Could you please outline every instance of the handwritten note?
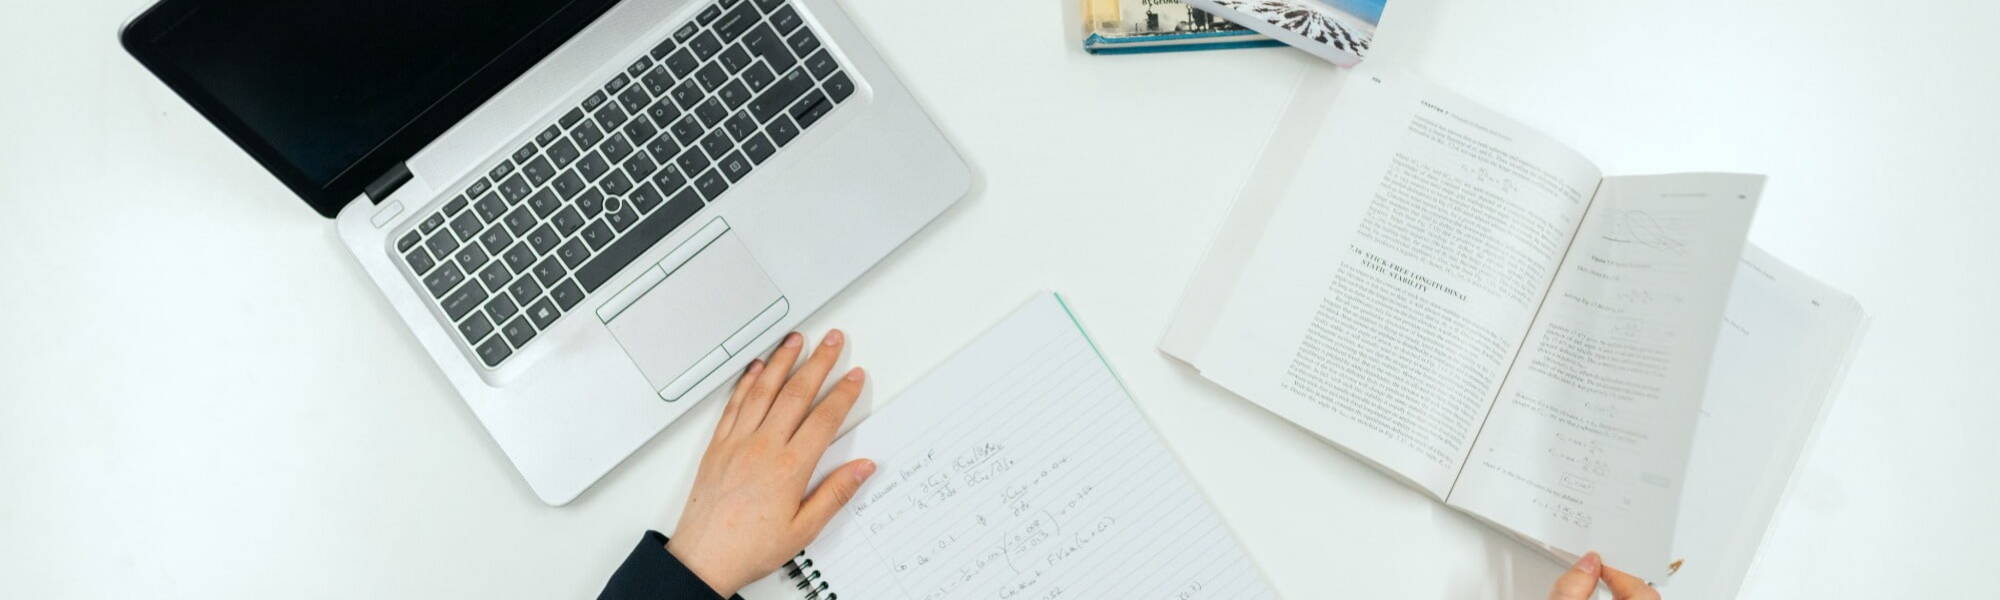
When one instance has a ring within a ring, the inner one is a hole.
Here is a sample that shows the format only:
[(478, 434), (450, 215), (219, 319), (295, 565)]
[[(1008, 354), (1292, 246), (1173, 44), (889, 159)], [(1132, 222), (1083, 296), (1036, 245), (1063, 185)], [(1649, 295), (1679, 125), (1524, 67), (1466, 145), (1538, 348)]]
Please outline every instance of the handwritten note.
[(829, 451), (821, 473), (857, 456), (877, 460), (881, 468), (807, 553), (832, 591), (843, 597), (924, 600), (971, 598), (1058, 600), (1114, 597), (1175, 599), (1276, 597), (1150, 427), (1058, 299), (1048, 294), (1035, 299), (841, 439)]

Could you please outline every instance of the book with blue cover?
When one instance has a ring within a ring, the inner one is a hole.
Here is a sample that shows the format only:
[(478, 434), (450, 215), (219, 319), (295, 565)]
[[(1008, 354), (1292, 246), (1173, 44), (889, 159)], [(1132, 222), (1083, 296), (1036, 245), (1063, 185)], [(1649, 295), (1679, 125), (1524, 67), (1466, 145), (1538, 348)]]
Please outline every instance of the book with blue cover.
[(1270, 38), (1299, 48), (1333, 63), (1348, 66), (1358, 64), (1367, 56), (1388, 0), (1186, 0), (1190, 6), (1262, 34)]
[(1275, 46), (1282, 44), (1249, 29), (1192, 7), (1180, 0), (1082, 0), (1085, 35), (1082, 45), (1086, 51), (1095, 54), (1112, 54)]

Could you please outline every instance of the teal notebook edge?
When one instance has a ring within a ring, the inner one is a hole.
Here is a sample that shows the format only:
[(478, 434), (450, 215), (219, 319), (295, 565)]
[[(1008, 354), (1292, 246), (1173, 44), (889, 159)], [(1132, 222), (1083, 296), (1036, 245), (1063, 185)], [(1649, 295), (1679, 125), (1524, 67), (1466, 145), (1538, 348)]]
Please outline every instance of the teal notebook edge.
[[(1084, 51), (1094, 54), (1134, 54), (1284, 46), (1283, 42), (1262, 37), (1250, 32), (1204, 32), (1125, 38), (1110, 38), (1093, 32), (1083, 42)], [(1169, 45), (1129, 45), (1147, 43), (1202, 38), (1220, 38), (1215, 42)], [(1257, 39), (1231, 39), (1252, 37)]]

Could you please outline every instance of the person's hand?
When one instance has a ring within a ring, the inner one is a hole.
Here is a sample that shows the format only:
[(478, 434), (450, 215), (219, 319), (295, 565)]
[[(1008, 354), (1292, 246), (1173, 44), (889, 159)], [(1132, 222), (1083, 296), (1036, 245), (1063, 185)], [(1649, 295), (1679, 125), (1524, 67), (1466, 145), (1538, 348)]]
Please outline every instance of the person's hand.
[(803, 347), (803, 336), (792, 332), (771, 356), (769, 366), (754, 360), (736, 385), (702, 459), (684, 513), (666, 549), (724, 598), (733, 595), (743, 586), (776, 570), (812, 541), (874, 471), (874, 462), (857, 459), (831, 472), (809, 496), (805, 491), (815, 468), (862, 390), (864, 374), (859, 367), (847, 372), (819, 404), (813, 402), (842, 350), (844, 334), (837, 329), (828, 333), (804, 365), (792, 372)]
[(1557, 580), (1549, 596), (1550, 600), (1589, 600), (1596, 589), (1598, 583), (1601, 579), (1611, 591), (1615, 600), (1657, 600), (1661, 598), (1657, 591), (1639, 578), (1602, 564), (1600, 556), (1593, 551), (1585, 555)]

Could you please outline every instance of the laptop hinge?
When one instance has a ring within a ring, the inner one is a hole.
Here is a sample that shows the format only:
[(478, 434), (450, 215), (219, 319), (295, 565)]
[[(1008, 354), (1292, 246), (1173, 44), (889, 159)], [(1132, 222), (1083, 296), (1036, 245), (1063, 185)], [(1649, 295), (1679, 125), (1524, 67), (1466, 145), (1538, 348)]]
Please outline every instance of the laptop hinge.
[(375, 204), (379, 204), (410, 180), (413, 176), (406, 163), (398, 162), (389, 171), (366, 186), (363, 191)]

